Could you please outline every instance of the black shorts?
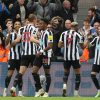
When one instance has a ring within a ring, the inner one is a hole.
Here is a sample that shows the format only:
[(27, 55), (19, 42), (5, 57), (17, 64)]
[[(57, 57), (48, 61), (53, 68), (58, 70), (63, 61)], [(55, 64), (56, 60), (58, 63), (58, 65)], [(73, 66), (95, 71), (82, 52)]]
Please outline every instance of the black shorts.
[(21, 58), (21, 66), (25, 66), (28, 67), (30, 66), (28, 65), (33, 66), (34, 58), (35, 60), (35, 55), (23, 55)]
[(100, 65), (93, 64), (92, 68), (92, 72), (96, 72), (99, 73), (100, 71)]
[(16, 59), (12, 60), (14, 59), (8, 61), (8, 70), (15, 70), (15, 68), (18, 72), (20, 68), (20, 60), (14, 60)]
[(40, 68), (43, 64), (43, 66), (45, 69), (49, 69), (51, 64), (51, 59), (49, 57), (41, 55), (41, 56), (35, 58), (34, 63), (33, 65), (39, 67)]
[(76, 61), (69, 60), (71, 61), (64, 61), (64, 68), (70, 69), (70, 68), (72, 65), (74, 69), (76, 69), (80, 68), (80, 65), (79, 60), (74, 60)]

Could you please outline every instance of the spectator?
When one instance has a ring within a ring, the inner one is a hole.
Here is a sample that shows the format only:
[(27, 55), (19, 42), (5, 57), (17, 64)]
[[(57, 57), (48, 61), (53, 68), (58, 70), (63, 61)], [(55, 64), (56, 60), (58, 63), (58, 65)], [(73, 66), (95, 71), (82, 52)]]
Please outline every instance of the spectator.
[(93, 26), (95, 29), (97, 33), (98, 30), (98, 26), (99, 28), (100, 24), (99, 22), (95, 22)]
[(95, 22), (100, 22), (100, 18), (99, 17), (96, 13), (96, 12), (95, 8), (89, 8), (88, 12), (88, 16), (90, 19), (90, 24), (92, 27)]
[(8, 60), (8, 51), (5, 47), (5, 39), (3, 34), (2, 33), (2, 28), (0, 24), (0, 62), (7, 62)]
[(18, 20), (22, 22), (23, 25), (24, 23), (25, 17), (26, 19), (28, 15), (28, 11), (25, 3), (25, 0), (17, 0), (13, 5), (12, 9), (10, 10), (11, 12), (12, 17), (13, 21)]
[(13, 4), (14, 4), (16, 0), (3, 0), (4, 4), (8, 7), (6, 8), (10, 10), (13, 6)]
[(7, 8), (3, 2), (0, 2), (0, 24), (1, 24), (3, 29), (7, 28), (6, 27), (5, 24), (5, 20), (10, 17), (10, 13)]
[(83, 22), (83, 26), (80, 30), (79, 28), (79, 33), (80, 31), (81, 35), (83, 35), (85, 39), (86, 39), (90, 32), (90, 30), (92, 35), (97, 35), (94, 33), (96, 33), (94, 28), (91, 26), (90, 25), (89, 19), (86, 18)]
[(73, 13), (71, 9), (71, 5), (70, 1), (66, 0), (64, 0), (62, 6), (62, 8), (60, 12), (60, 16), (65, 20), (63, 21), (69, 20), (73, 21)]
[(5, 24), (6, 24), (6, 28), (7, 29), (3, 30), (3, 35), (6, 37), (8, 33), (12, 31), (13, 25), (13, 23), (11, 19), (6, 19)]
[(49, 20), (51, 19), (56, 11), (59, 11), (57, 10), (61, 8), (61, 4), (60, 0), (55, 0), (55, 3), (50, 3), (49, 0), (39, 0), (38, 2), (34, 2), (34, 0), (33, 1), (33, 2), (27, 5), (29, 10), (30, 8), (31, 10), (31, 12), (36, 14), (37, 16), (37, 18), (42, 19), (40, 18), (45, 18)]
[(59, 47), (58, 49), (58, 42), (61, 34), (63, 30), (63, 19), (61, 17), (57, 16), (55, 17), (53, 17), (51, 21), (51, 23), (53, 30), (53, 50), (54, 56), (61, 56), (61, 52), (59, 51), (61, 51)]
[(50, 22), (47, 26), (48, 31), (53, 31), (53, 29), (51, 24)]
[(77, 21), (77, 16), (78, 8), (78, 4), (79, 0), (69, 0), (71, 3), (71, 7), (73, 14), (74, 21)]
[(70, 20), (66, 20), (65, 23), (65, 28), (64, 29), (65, 31), (71, 29), (71, 21)]
[[(90, 26), (90, 22), (89, 22), (89, 19), (86, 18), (83, 23), (83, 27), (81, 29), (79, 29), (80, 34), (84, 37), (84, 41), (86, 41), (88, 37), (89, 38), (89, 41), (92, 41), (93, 38), (98, 34), (96, 33), (95, 29), (92, 26)], [(83, 61), (88, 61), (88, 58), (92, 59), (94, 57), (94, 52), (95, 52), (94, 46), (91, 47), (91, 48), (87, 49), (87, 47), (83, 50), (83, 54), (81, 58), (81, 60), (83, 59)], [(89, 57), (87, 55), (85, 56), (86, 53), (84, 53), (84, 52), (87, 52), (88, 55), (88, 52), (89, 52)], [(85, 59), (83, 59), (84, 57)], [(89, 50), (89, 51), (88, 51)]]

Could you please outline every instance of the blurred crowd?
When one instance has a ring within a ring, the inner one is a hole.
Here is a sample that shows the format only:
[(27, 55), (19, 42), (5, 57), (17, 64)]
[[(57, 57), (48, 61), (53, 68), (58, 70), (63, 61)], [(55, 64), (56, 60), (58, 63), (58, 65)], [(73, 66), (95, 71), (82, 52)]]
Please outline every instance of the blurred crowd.
[[(67, 30), (70, 30), (71, 26), (71, 24), (74, 20), (75, 23), (77, 20), (78, 4), (79, 0), (0, 0), (0, 58), (0, 62), (6, 62), (7, 60), (7, 54), (9, 50), (5, 48), (5, 39), (8, 33), (13, 30), (14, 27), (13, 26), (14, 22), (17, 20), (21, 22), (22, 26), (26, 25), (28, 23), (28, 19), (27, 19), (29, 14), (34, 13), (37, 17), (37, 21), (36, 26), (38, 26), (38, 23), (39, 19), (44, 18), (48, 20), (49, 21), (48, 28), (49, 29), (53, 32), (53, 41), (54, 39), (53, 46), (53, 55), (54, 57), (61, 56), (64, 54), (60, 51), (63, 51), (59, 48), (58, 47), (58, 43), (61, 33)], [(78, 31), (83, 37), (84, 35), (84, 39), (89, 38), (90, 38), (90, 42), (96, 35), (97, 37), (98, 33), (100, 30), (98, 27), (100, 26), (100, 9), (95, 6), (88, 9), (87, 15), (83, 22), (83, 26), (82, 27), (77, 29), (77, 33)], [(80, 49), (80, 52), (82, 52), (81, 56), (81, 61), (88, 61), (89, 58), (93, 58), (94, 56), (94, 47), (90, 48), (86, 48), (82, 51)], [(2, 58), (3, 58), (4, 56), (4, 60)]]

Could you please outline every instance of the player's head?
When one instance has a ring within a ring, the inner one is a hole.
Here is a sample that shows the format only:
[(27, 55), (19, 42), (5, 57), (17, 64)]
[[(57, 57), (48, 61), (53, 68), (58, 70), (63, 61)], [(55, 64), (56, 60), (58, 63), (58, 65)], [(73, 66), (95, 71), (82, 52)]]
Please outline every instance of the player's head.
[(35, 25), (36, 21), (37, 17), (36, 19), (36, 15), (32, 14), (29, 14), (28, 19), (29, 23), (31, 23)]
[(19, 21), (15, 21), (14, 24), (14, 28), (18, 33), (18, 31), (21, 26), (21, 22)]
[(76, 22), (72, 22), (71, 25), (71, 29), (75, 30), (76, 32), (78, 29), (78, 23)]
[(41, 20), (39, 23), (40, 24), (39, 27), (40, 30), (46, 30), (47, 29), (48, 21), (48, 20), (44, 18), (42, 19)]

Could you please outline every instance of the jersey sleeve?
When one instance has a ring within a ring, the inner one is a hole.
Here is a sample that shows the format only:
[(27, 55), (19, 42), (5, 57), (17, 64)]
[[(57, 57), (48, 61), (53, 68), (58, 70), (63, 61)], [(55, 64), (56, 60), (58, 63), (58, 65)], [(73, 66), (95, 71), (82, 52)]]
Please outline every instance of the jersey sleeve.
[(23, 33), (23, 29), (25, 29), (21, 27), (18, 32), (17, 37), (21, 37)]
[(64, 33), (62, 33), (60, 37), (59, 42), (64, 42)]
[(78, 38), (79, 43), (83, 43), (84, 42), (84, 38), (81, 34), (76, 32), (76, 34)]
[(96, 43), (97, 37), (95, 37), (90, 43), (90, 45), (95, 45)]

